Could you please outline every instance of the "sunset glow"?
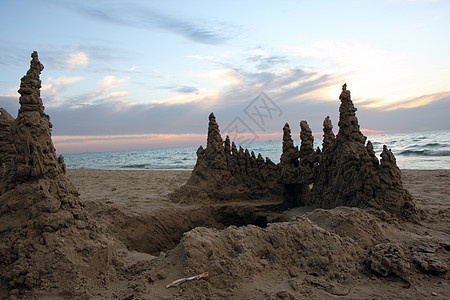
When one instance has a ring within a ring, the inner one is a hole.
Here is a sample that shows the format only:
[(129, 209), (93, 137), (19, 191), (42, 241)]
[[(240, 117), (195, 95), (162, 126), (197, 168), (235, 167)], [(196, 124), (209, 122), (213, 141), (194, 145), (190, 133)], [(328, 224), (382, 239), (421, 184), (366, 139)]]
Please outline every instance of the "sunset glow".
[[(21, 78), (27, 70), (31, 52), (36, 50), (45, 68), (41, 76), (42, 82), (41, 96), (52, 123), (55, 144), (60, 153), (165, 147), (203, 144), (210, 112), (214, 112), (221, 127), (225, 128), (237, 118), (246, 126), (247, 134), (257, 133), (257, 140), (279, 139), (282, 128), (287, 121), (296, 132), (300, 120), (307, 120), (313, 132), (321, 133), (323, 118), (330, 116), (337, 131), (337, 111), (342, 83), (347, 83), (359, 114), (364, 116), (362, 125), (369, 133), (450, 128), (450, 92), (448, 82), (450, 71), (448, 34), (450, 26), (450, 2), (422, 0), (368, 1), (319, 1), (311, 2), (290, 1), (274, 2), (186, 1), (154, 2), (131, 0), (125, 6), (114, 0), (89, 1), (49, 0), (7, 0), (0, 3), (0, 24), (5, 29), (0, 40), (0, 105), (15, 117), (19, 107), (17, 91)], [(281, 116), (270, 116), (263, 125), (249, 111), (255, 107), (253, 114), (264, 114), (264, 103), (255, 104), (254, 100), (262, 91), (280, 108)]]

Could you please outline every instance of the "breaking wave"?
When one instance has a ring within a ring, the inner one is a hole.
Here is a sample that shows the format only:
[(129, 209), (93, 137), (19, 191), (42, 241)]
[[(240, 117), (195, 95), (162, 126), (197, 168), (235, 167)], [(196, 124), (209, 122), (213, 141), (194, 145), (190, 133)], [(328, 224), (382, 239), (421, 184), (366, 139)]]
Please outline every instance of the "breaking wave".
[(450, 150), (436, 150), (438, 151), (430, 150), (406, 150), (398, 153), (399, 155), (410, 156), (450, 156)]

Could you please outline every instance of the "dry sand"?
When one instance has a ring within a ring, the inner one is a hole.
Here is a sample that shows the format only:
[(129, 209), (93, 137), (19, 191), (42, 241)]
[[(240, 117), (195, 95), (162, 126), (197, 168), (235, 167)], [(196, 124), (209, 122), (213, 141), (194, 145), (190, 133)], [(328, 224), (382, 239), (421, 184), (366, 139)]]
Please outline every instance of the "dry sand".
[[(417, 206), (421, 211), (420, 223), (400, 223), (385, 214), (353, 208), (338, 208), (329, 210), (298, 208), (283, 212), (265, 214), (260, 202), (258, 209), (250, 202), (214, 204), (197, 203), (194, 194), (190, 203), (175, 203), (167, 196), (186, 182), (190, 175), (190, 171), (120, 171), (98, 170), (67, 170), (67, 176), (80, 192), (80, 197), (95, 218), (106, 226), (115, 238), (123, 243), (125, 249), (118, 249), (118, 255), (128, 259), (123, 268), (130, 268), (125, 277), (107, 279), (107, 289), (93, 290), (91, 296), (95, 298), (162, 299), (205, 299), (209, 298), (240, 299), (294, 299), (301, 298), (390, 299), (394, 298), (411, 299), (450, 299), (450, 287), (448, 279), (450, 232), (450, 170), (403, 170), (403, 186), (410, 191)], [(209, 271), (209, 279), (184, 283), (178, 287), (166, 289), (166, 284), (187, 274), (195, 275)], [(289, 250), (289, 242), (305, 239), (303, 251)], [(266, 222), (273, 223), (265, 229), (250, 225), (245, 227), (225, 226), (255, 224), (265, 227)], [(273, 232), (287, 231), (287, 236), (282, 239)], [(362, 260), (369, 266), (365, 269), (357, 263)], [(386, 278), (373, 271), (386, 272)], [(303, 236), (294, 236), (303, 231)], [(181, 239), (183, 244), (176, 247)], [(291, 227), (300, 226), (300, 230)], [(360, 257), (362, 253), (368, 257)]]

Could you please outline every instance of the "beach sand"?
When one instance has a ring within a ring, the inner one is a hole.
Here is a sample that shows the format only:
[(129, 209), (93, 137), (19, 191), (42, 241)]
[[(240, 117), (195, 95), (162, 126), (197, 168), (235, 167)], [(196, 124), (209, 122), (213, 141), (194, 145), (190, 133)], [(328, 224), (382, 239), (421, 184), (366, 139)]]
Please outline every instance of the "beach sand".
[[(324, 123), (324, 146), (320, 156), (313, 148), (313, 135), (306, 122), (300, 122), (302, 146), (294, 149), (289, 126), (283, 127), (283, 153), (278, 166), (242, 148), (238, 151), (228, 138), (223, 142), (214, 114), (209, 115), (207, 149), (198, 149), (196, 166), (191, 175), (189, 171), (123, 171), (67, 170), (63, 157), (57, 157), (51, 139), (51, 126), (40, 96), (40, 73), (44, 68), (33, 51), (29, 72), (21, 79), (20, 100), (21, 107), (16, 120), (1, 108), (0, 228), (0, 299), (332, 299), (450, 299), (450, 231), (449, 171), (426, 171), (404, 170), (403, 183), (412, 196), (404, 188), (394, 155), (387, 147), (383, 147), (381, 164), (360, 130), (346, 83), (342, 87), (338, 137), (332, 131), (331, 122)], [(333, 209), (319, 209), (300, 205), (304, 203)]]
[[(309, 298), (386, 299), (396, 298), (409, 299), (429, 298), (450, 299), (450, 285), (448, 279), (450, 232), (450, 170), (403, 170), (403, 185), (412, 195), (421, 215), (419, 223), (401, 223), (383, 216), (374, 217), (376, 230), (371, 231), (365, 227), (364, 220), (365, 213), (358, 209), (338, 208), (328, 211), (309, 208), (299, 208), (264, 216), (268, 223), (293, 220), (306, 213), (318, 226), (344, 237), (352, 237), (362, 245), (373, 246), (379, 230), (390, 243), (397, 243), (415, 255), (411, 260), (416, 262), (417, 266), (411, 266), (406, 273), (399, 269), (386, 277), (363, 271), (349, 282), (343, 280), (326, 280), (314, 273), (304, 274), (300, 271), (283, 270), (284, 266), (267, 266), (256, 273), (250, 272), (252, 278), (234, 278), (236, 283), (244, 280), (248, 284), (234, 284), (231, 268), (229, 277), (221, 277), (224, 282), (216, 283), (214, 279), (214, 267), (210, 271), (209, 286), (202, 280), (185, 283), (179, 287), (166, 289), (166, 285), (186, 273), (186, 264), (177, 245), (185, 232), (197, 227), (218, 228), (212, 235), (230, 234), (236, 230), (235, 226), (226, 229), (228, 225), (258, 224), (252, 202), (206, 205), (202, 202), (180, 203), (169, 199), (169, 194), (185, 183), (190, 175), (190, 171), (157, 171), (67, 170), (67, 176), (78, 189), (81, 199), (93, 216), (108, 229), (114, 237), (125, 246), (118, 253), (126, 254), (134, 271), (127, 278), (109, 278), (108, 290), (91, 291), (93, 297), (106, 298), (111, 297), (135, 299), (211, 298), (248, 299), (275, 298), (282, 299)], [(333, 217), (344, 215), (356, 216), (352, 222), (361, 223), (360, 227), (341, 228), (335, 225), (329, 226), (327, 214)], [(250, 225), (249, 230), (261, 235), (264, 230)], [(248, 265), (241, 268), (252, 268), (252, 261), (237, 261)], [(259, 242), (249, 239), (249, 247), (253, 247)], [(193, 230), (191, 235), (202, 234), (202, 230)], [(422, 272), (416, 272), (418, 268), (428, 269)], [(340, 259), (331, 255), (328, 259)], [(345, 269), (339, 276), (345, 277)], [(329, 270), (340, 274), (338, 269)], [(255, 268), (261, 268), (257, 261)], [(189, 233), (185, 239), (189, 243)]]

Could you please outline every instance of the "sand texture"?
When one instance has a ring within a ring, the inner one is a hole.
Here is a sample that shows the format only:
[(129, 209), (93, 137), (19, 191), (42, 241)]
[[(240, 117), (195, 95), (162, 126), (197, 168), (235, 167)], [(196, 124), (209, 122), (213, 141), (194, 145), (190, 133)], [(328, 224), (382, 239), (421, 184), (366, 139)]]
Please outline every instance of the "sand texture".
[[(242, 225), (243, 219), (251, 220), (251, 203), (242, 202), (229, 205), (228, 211), (221, 205), (199, 203), (179, 204), (171, 202), (167, 195), (185, 183), (191, 173), (186, 171), (128, 171), (68, 170), (68, 177), (79, 190), (83, 202), (96, 219), (107, 227), (117, 240), (122, 241), (126, 249), (119, 250), (116, 257), (133, 257), (122, 278), (109, 278), (106, 286), (91, 293), (94, 298), (131, 297), (138, 299), (218, 299), (300, 299), (305, 298), (342, 299), (449, 299), (450, 285), (448, 280), (450, 219), (450, 170), (403, 170), (404, 186), (409, 190), (421, 214), (420, 222), (401, 222), (378, 211), (344, 207), (327, 210), (301, 207), (266, 216), (276, 222), (264, 228), (251, 225), (240, 227), (225, 227), (224, 223)], [(209, 271), (209, 279), (183, 283), (178, 287), (166, 289), (165, 285), (177, 279), (198, 274)], [(264, 214), (264, 209), (254, 210), (253, 214)]]

